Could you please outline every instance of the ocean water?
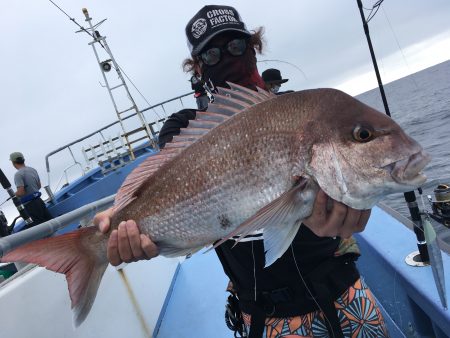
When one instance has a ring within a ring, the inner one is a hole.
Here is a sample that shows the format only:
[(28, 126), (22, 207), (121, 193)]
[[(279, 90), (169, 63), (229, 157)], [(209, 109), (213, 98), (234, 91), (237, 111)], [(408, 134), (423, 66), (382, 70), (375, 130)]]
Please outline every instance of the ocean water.
[[(450, 60), (447, 61), (387, 84), (384, 87), (392, 118), (412, 137), (419, 142), (432, 157), (432, 161), (425, 170), (429, 183), (432, 187), (425, 185), (424, 195), (433, 195), (433, 188), (437, 185), (437, 181), (433, 184), (432, 180), (439, 180), (450, 184)], [(378, 87), (355, 97), (384, 113), (384, 108)], [(391, 207), (404, 215), (410, 216), (402, 194), (393, 194), (383, 201)], [(421, 206), (419, 195), (416, 190), (417, 197)]]

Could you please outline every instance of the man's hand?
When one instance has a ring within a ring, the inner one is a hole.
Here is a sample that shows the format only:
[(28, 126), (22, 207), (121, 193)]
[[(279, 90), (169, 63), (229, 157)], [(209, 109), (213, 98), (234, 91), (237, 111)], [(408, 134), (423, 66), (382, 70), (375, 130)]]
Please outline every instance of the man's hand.
[[(302, 222), (319, 237), (334, 237), (339, 236), (343, 238), (351, 237), (353, 233), (363, 231), (370, 217), (371, 210), (359, 210), (353, 209), (328, 197), (322, 190), (319, 190), (314, 203), (312, 214)], [(331, 202), (331, 209), (327, 207), (329, 199)]]
[[(129, 220), (120, 223), (117, 230), (112, 231), (109, 238), (107, 248), (107, 256), (109, 261), (114, 267), (124, 262), (132, 262), (140, 260), (147, 260), (155, 257), (158, 255), (159, 251), (156, 245), (152, 242), (148, 236), (141, 234), (137, 225), (134, 220)], [(94, 218), (94, 224), (97, 225), (102, 233), (108, 233), (110, 226), (110, 222), (112, 214), (112, 209), (107, 210), (97, 214)]]

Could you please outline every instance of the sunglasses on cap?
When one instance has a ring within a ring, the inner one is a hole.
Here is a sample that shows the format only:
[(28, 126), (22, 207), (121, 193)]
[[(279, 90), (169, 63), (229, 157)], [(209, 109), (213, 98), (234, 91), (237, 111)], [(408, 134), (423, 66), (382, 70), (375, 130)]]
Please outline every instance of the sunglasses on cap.
[(203, 51), (200, 56), (205, 65), (211, 66), (216, 65), (222, 58), (222, 53), (227, 52), (233, 56), (242, 56), (245, 52), (247, 46), (246, 39), (240, 38), (236, 38), (231, 40), (222, 47), (211, 47)]

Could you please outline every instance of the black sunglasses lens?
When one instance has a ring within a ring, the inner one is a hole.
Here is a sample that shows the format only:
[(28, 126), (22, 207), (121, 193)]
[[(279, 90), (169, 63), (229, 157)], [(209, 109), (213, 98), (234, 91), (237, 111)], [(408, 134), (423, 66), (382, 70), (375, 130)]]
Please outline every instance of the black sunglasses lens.
[(217, 47), (212, 47), (208, 49), (201, 53), (201, 58), (203, 62), (207, 65), (212, 66), (216, 64), (221, 60), (222, 56), (222, 51), (227, 51), (230, 55), (235, 56), (240, 56), (244, 54), (246, 49), (246, 39), (233, 39), (227, 43), (225, 47), (221, 48)]
[(231, 55), (235, 56), (239, 56), (243, 55), (246, 49), (246, 40), (244, 39), (235, 39), (228, 42), (227, 46), (227, 50)]
[(218, 63), (220, 61), (221, 57), (221, 52), (220, 48), (214, 47), (212, 48), (210, 48), (202, 53), (201, 52), (201, 57), (203, 61), (206, 65), (214, 65)]

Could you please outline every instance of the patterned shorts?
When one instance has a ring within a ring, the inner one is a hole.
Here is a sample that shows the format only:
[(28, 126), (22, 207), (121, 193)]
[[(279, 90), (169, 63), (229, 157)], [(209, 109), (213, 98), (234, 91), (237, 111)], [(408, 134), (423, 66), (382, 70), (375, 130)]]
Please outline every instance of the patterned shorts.
[[(343, 333), (345, 337), (354, 338), (388, 338), (389, 336), (381, 313), (372, 294), (363, 280), (359, 279), (340, 297), (335, 302), (335, 306), (340, 320)], [(321, 337), (326, 338), (330, 337), (325, 324), (325, 319), (322, 312), (318, 311), (295, 317), (283, 318), (267, 318), (265, 324), (263, 338), (294, 338)], [(243, 313), (245, 326), (248, 334), (250, 327), (251, 315)]]

